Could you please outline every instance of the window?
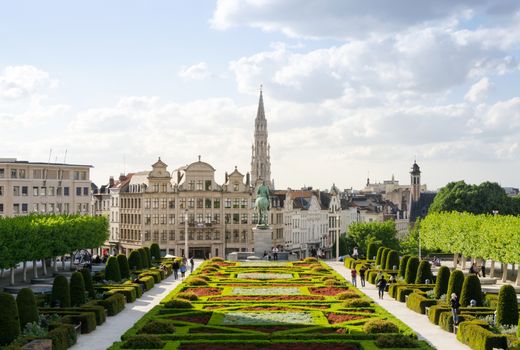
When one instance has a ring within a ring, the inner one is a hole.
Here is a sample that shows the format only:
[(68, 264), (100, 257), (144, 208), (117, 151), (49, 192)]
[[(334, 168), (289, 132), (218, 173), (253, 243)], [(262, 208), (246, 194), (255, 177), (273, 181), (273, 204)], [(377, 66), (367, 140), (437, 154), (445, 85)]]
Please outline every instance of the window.
[(3, 196), (3, 186), (0, 186), (0, 196)]
[(241, 208), (247, 208), (247, 202), (248, 202), (247, 198), (242, 198), (241, 203)]
[(54, 203), (49, 203), (49, 207), (48, 208), (50, 213), (54, 213)]
[(34, 169), (33, 172), (33, 178), (36, 179), (42, 179), (42, 170), (40, 169)]
[(225, 208), (231, 208), (231, 206), (232, 200), (230, 198), (226, 198), (225, 201)]
[(203, 182), (202, 180), (198, 180), (196, 184), (196, 190), (203, 190)]
[(197, 201), (197, 208), (201, 209), (202, 207), (203, 209), (204, 199), (202, 198), (197, 198), (196, 203)]
[(189, 198), (188, 201), (188, 208), (194, 208), (195, 203), (195, 199), (193, 198)]
[(69, 196), (69, 187), (63, 187), (63, 192), (64, 196)]
[(40, 196), (46, 196), (47, 190), (46, 192), (46, 187), (41, 187), (40, 190)]
[(16, 203), (14, 204), (13, 205), (13, 213), (15, 214), (19, 214), (20, 212), (20, 204)]
[(169, 200), (169, 208), (174, 209), (175, 207), (175, 200)]
[(151, 215), (147, 214), (146, 216), (145, 214), (145, 222), (144, 220), (145, 225), (150, 225), (151, 223)]
[(162, 241), (166, 242), (167, 240), (167, 232), (166, 230), (162, 230), (161, 233), (161, 241)]
[(225, 224), (230, 224), (231, 218), (231, 214), (225, 214)]
[(48, 188), (48, 195), (50, 196), (54, 196), (55, 194), (55, 188), (51, 186)]
[(161, 201), (161, 207), (162, 209), (166, 209), (167, 207), (167, 202), (168, 202), (166, 198), (162, 198)]
[(86, 171), (81, 171), (80, 174), (80, 179), (82, 180), (86, 180), (86, 175), (87, 175)]
[(159, 237), (159, 231), (157, 230), (156, 229), (153, 233), (153, 239), (154, 241), (158, 241)]
[(189, 213), (188, 216), (188, 222), (189, 224), (193, 224), (195, 221), (195, 217), (194, 213)]
[(145, 236), (145, 240), (148, 241), (151, 239), (150, 231), (147, 230), (143, 233), (145, 233), (144, 236)]
[(216, 224), (220, 224), (220, 214), (214, 214), (213, 216), (213, 220)]
[(154, 225), (158, 225), (159, 223), (159, 216), (158, 214), (154, 214), (152, 217), (153, 219), (153, 223)]
[(240, 214), (236, 213), (234, 213), (233, 216), (233, 224), (239, 224), (240, 216)]
[(206, 221), (204, 221), (208, 224), (211, 224), (212, 220), (212, 215), (211, 213), (207, 213), (206, 216)]
[(11, 178), (15, 178), (19, 177), (17, 176), (18, 172), (17, 174), (17, 169), (11, 169)]
[(235, 191), (239, 191), (239, 184), (238, 183), (234, 183), (233, 186), (233, 190)]
[(19, 169), (19, 174), (18, 174), (20, 179), (25, 179), (25, 169)]
[(57, 187), (56, 190), (56, 196), (62, 196), (62, 187)]
[(80, 171), (74, 171), (73, 175), (73, 179), (75, 180), (79, 180), (80, 177), (79, 172)]
[(241, 217), (241, 223), (243, 224), (247, 224), (248, 222), (248, 215), (247, 213), (243, 213)]
[(211, 207), (211, 200), (210, 198), (206, 198), (205, 201), (205, 207), (206, 209), (210, 209)]
[(152, 204), (153, 209), (158, 209), (159, 207), (159, 198), (153, 198), (153, 206)]
[(206, 191), (210, 191), (211, 189), (212, 181), (210, 180), (206, 180), (205, 183), (205, 189)]
[(70, 212), (69, 206), (69, 203), (64, 203), (64, 207), (63, 211), (66, 215), (67, 214)]
[(197, 216), (197, 223), (201, 224), (201, 223), (205, 222), (203, 221), (204, 219), (203, 215), (202, 213), (198, 213)]
[(4, 209), (4, 204), (2, 203), (0, 203), (0, 213), (3, 213)]
[(19, 196), (20, 194), (20, 187), (18, 186), (13, 186), (13, 196)]
[(82, 188), (80, 187), (76, 187), (76, 196), (81, 196), (81, 194)]
[(84, 187), (83, 190), (83, 194), (84, 196), (88, 196), (89, 194), (89, 189), (88, 187)]
[(220, 240), (220, 230), (219, 232), (218, 230), (214, 232), (214, 240)]
[(186, 198), (180, 198), (179, 208), (181, 209), (185, 209), (186, 207)]
[(151, 200), (150, 198), (146, 198), (144, 201), (144, 209), (150, 209), (151, 205)]
[(5, 176), (5, 170), (4, 168), (0, 168), (0, 178), (4, 178)]
[(169, 239), (170, 241), (174, 241), (175, 239), (175, 230), (170, 230), (169, 233)]
[(240, 199), (238, 198), (234, 198), (233, 201), (233, 208), (239, 208), (240, 204)]
[(195, 188), (195, 182), (196, 181), (193, 180), (189, 181), (188, 186), (188, 190), (194, 190)]
[(22, 186), (22, 193), (21, 191), (22, 195), (23, 196), (28, 196), (28, 187), (26, 186)]
[(168, 219), (168, 224), (173, 225), (175, 224), (175, 214), (169, 214)]
[(167, 222), (167, 215), (165, 214), (161, 214), (160, 217), (160, 224), (165, 225)]

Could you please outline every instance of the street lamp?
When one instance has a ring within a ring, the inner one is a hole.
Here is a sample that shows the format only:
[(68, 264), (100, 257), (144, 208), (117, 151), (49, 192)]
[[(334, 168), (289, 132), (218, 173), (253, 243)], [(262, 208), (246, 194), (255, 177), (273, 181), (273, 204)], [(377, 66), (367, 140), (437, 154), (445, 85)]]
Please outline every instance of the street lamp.
[(187, 260), (188, 256), (188, 209), (185, 209), (185, 228), (184, 247), (184, 256)]

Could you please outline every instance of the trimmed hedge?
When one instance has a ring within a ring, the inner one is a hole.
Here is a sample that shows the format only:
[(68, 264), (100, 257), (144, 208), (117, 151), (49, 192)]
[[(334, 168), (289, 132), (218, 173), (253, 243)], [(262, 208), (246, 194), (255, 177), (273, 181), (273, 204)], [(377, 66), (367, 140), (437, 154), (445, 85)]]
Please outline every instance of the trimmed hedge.
[(52, 339), (52, 350), (66, 350), (70, 347), (76, 343), (77, 337), (74, 326), (69, 324), (60, 324), (60, 325), (49, 331), (45, 338)]
[(152, 262), (150, 249), (151, 248), (147, 247), (142, 248), (144, 249), (146, 254), (148, 267), (152, 267)]
[(103, 306), (107, 311), (109, 316), (113, 316), (117, 314), (123, 310), (125, 306), (125, 296), (121, 294), (117, 293), (103, 300), (98, 300), (95, 302), (99, 305)]
[(144, 248), (142, 248), (137, 249), (137, 250), (140, 255), (141, 262), (141, 266), (146, 269), (147, 268), (149, 268), (148, 259), (148, 257)]
[(105, 309), (102, 305), (97, 305), (95, 301), (90, 301), (92, 302), (87, 303), (81, 307), (62, 308), (58, 309), (54, 308), (40, 308), (40, 312), (47, 314), (53, 314), (57, 310), (61, 312), (70, 312), (79, 314), (85, 312), (91, 312), (95, 314), (96, 325), (102, 325), (106, 320)]
[(108, 259), (106, 266), (105, 273), (105, 279), (109, 281), (113, 281), (117, 282), (121, 281), (121, 274), (119, 266), (118, 259), (114, 256), (110, 256)]
[(380, 261), (380, 268), (383, 269), (384, 269), (386, 265), (386, 261), (388, 253), (392, 250), (389, 248), (384, 248), (381, 254)]
[(87, 269), (83, 269), (79, 271), (82, 274), (86, 292), (87, 290), (89, 298), (93, 298), (95, 297), (94, 284), (93, 286), (91, 271)]
[(377, 251), (379, 247), (377, 243), (369, 243), (367, 249), (366, 258), (367, 260), (374, 259), (374, 258), (377, 254)]
[(507, 337), (504, 335), (498, 335), (485, 328), (487, 324), (486, 322), (473, 320), (473, 321), (460, 322), (457, 333), (457, 339), (463, 343), (466, 344), (475, 350), (489, 350), (496, 348), (507, 349)]
[(462, 286), (464, 282), (464, 275), (462, 271), (460, 270), (453, 270), (450, 275), (447, 292), (446, 295), (446, 301), (450, 299), (452, 294), (455, 293), (459, 298), (460, 301)]
[(0, 309), (2, 313), (2, 317), (0, 317), (0, 346), (6, 345), (10, 343), (17, 338), (20, 333), (20, 321), (16, 302), (14, 298), (11, 294), (5, 293), (0, 293)]
[(24, 288), (19, 291), (16, 298), (16, 301), (18, 309), (20, 325), (20, 330), (24, 330), (26, 323), (39, 322), (39, 315), (38, 310), (33, 292), (30, 288)]
[(498, 303), (496, 313), (496, 323), (502, 325), (518, 325), (519, 318), (517, 297), (516, 295), (515, 288), (508, 284), (506, 284), (501, 287), (498, 298)]
[(469, 274), (471, 275), (466, 276), (463, 283), (461, 292), (460, 303), (462, 306), (466, 306), (470, 305), (470, 300), (475, 300), (477, 306), (483, 306), (483, 296), (480, 282), (479, 277), (473, 274)]
[(156, 243), (152, 243), (150, 247), (150, 253), (153, 261), (154, 258), (156, 260), (161, 258), (160, 246)]
[(61, 322), (67, 324), (77, 324), (81, 321), (81, 334), (87, 334), (95, 330), (97, 325), (96, 321), (96, 317), (95, 313), (90, 311), (86, 312), (68, 311), (62, 311), (59, 309), (50, 312), (50, 314), (57, 314), (62, 316)]
[(442, 295), (446, 295), (448, 301), (449, 297), (447, 294), (448, 285), (450, 277), (450, 272), (449, 268), (445, 266), (441, 266), (438, 271), (436, 279), (436, 282), (434, 290), (434, 298), (439, 299)]
[(430, 299), (419, 293), (415, 292), (414, 292), (410, 294), (409, 293), (406, 303), (407, 307), (412, 310), (416, 312), (421, 314), (425, 314), (425, 309), (426, 307), (430, 307), (437, 304), (437, 300), (431, 299)]
[(392, 250), (387, 254), (385, 268), (388, 270), (393, 270), (394, 265), (398, 270), (399, 262), (399, 256), (397, 251), (393, 250)]
[(154, 335), (141, 335), (137, 336), (129, 337), (123, 344), (122, 348), (127, 349), (162, 349), (165, 344), (163, 340), (158, 336)]
[(71, 302), (69, 284), (67, 278), (61, 275), (55, 277), (53, 284), (51, 296), (51, 302), (59, 301), (61, 307), (71, 307)]
[(141, 260), (141, 256), (138, 250), (135, 250), (130, 253), (128, 261), (129, 262), (129, 266), (131, 270), (139, 270), (143, 269), (142, 261)]
[(431, 266), (430, 262), (426, 260), (422, 260), (419, 264), (415, 281), (416, 284), (421, 284), (426, 283), (426, 280), (429, 280), (430, 283), (433, 283), (433, 275), (431, 271)]
[(409, 255), (403, 255), (400, 260), (399, 267), (398, 276), (404, 278), (405, 276), (407, 263), (410, 257)]
[(387, 248), (382, 246), (380, 247), (379, 247), (376, 254), (376, 258), (375, 265), (378, 266), (381, 264), (381, 256), (384, 249), (386, 249)]
[(139, 279), (139, 283), (143, 285), (145, 290), (146, 292), (154, 287), (154, 277), (152, 276), (140, 276)]
[(137, 297), (135, 289), (132, 287), (123, 287), (119, 288), (112, 288), (105, 292), (103, 296), (105, 297), (103, 298), (107, 298), (117, 293), (121, 294), (124, 296), (127, 303), (131, 303), (135, 301)]
[(180, 309), (194, 308), (193, 307), (192, 303), (188, 300), (179, 298), (174, 298), (172, 299), (171, 299), (163, 305), (167, 308)]
[(405, 279), (406, 283), (410, 284), (414, 283), (417, 275), (417, 272), (419, 264), (419, 260), (417, 257), (413, 256), (408, 259), (406, 268)]
[(366, 322), (363, 327), (363, 331), (368, 334), (389, 333), (399, 333), (399, 329), (397, 325), (391, 321), (379, 319), (374, 319), (376, 320), (371, 320)]
[(128, 260), (125, 254), (119, 254), (120, 255), (117, 255), (118, 266), (119, 264), (120, 277), (123, 279), (128, 279), (130, 276), (130, 270)]
[(78, 272), (74, 272), (71, 277), (70, 284), (70, 288), (71, 306), (79, 306), (83, 305), (86, 301), (85, 294), (85, 285), (82, 273)]

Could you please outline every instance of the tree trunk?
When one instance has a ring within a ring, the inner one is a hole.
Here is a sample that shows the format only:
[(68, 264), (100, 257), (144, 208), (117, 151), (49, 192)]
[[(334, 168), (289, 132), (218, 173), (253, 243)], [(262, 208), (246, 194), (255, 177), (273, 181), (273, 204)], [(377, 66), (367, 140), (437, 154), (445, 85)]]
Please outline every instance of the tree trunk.
[(515, 265), (513, 262), (512, 267), (512, 271), (514, 275), (515, 272)]
[(27, 263), (25, 260), (23, 263), (23, 282), (26, 283), (27, 281)]
[(506, 263), (502, 263), (502, 282), (506, 282), (507, 280), (508, 264)]
[(459, 254), (457, 253), (455, 253), (453, 259), (453, 264), (455, 270), (458, 266), (458, 260)]
[(10, 271), (10, 284), (12, 287), (15, 283), (15, 268), (11, 268)]
[(63, 255), (62, 258), (62, 270), (65, 271), (65, 255)]
[(46, 277), (47, 273), (46, 259), (42, 259), (43, 272), (43, 276), (44, 274)]
[(518, 269), (516, 282), (516, 286), (520, 286), (520, 269)]
[(52, 260), (52, 268), (54, 272), (57, 272), (57, 266), (56, 257), (53, 257)]
[(461, 268), (463, 271), (466, 267), (466, 257), (463, 255), (461, 255)]
[(69, 267), (69, 271), (72, 271), (73, 259), (73, 253), (70, 253), (70, 258)]
[(490, 271), (489, 277), (492, 278), (496, 277), (495, 276), (495, 261), (493, 260), (491, 260)]
[(0, 271), (0, 278), (3, 278), (4, 273), (4, 269), (2, 268)]
[(37, 260), (33, 260), (33, 278), (38, 278)]

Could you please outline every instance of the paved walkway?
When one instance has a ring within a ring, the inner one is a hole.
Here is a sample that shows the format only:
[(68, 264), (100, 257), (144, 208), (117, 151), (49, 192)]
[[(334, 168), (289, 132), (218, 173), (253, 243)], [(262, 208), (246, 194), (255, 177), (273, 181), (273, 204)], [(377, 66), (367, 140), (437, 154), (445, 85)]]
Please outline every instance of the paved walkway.
[[(96, 330), (88, 334), (80, 335), (76, 344), (70, 349), (75, 350), (104, 350), (111, 346), (114, 342), (121, 340), (121, 336), (151, 309), (155, 306), (175, 288), (183, 281), (180, 279), (174, 280), (173, 275), (171, 275), (141, 297), (132, 303), (127, 303), (124, 310), (115, 316), (107, 317), (106, 322), (96, 328)], [(198, 267), (203, 262), (195, 260), (195, 266)], [(189, 267), (186, 275), (189, 276)]]
[[(389, 296), (385, 292), (385, 299), (382, 300), (378, 298), (378, 292), (376, 287), (372, 284), (366, 283), (366, 287), (360, 289), (369, 297), (396, 317), (405, 323), (418, 334), (419, 339), (425, 340), (431, 345), (440, 350), (470, 350), (470, 348), (457, 340), (455, 334), (447, 332), (442, 329), (438, 326), (431, 323), (425, 315), (421, 315), (407, 308), (405, 303), (399, 302)], [(328, 261), (327, 264), (349, 281), (351, 280), (350, 269), (347, 269), (342, 262)]]

